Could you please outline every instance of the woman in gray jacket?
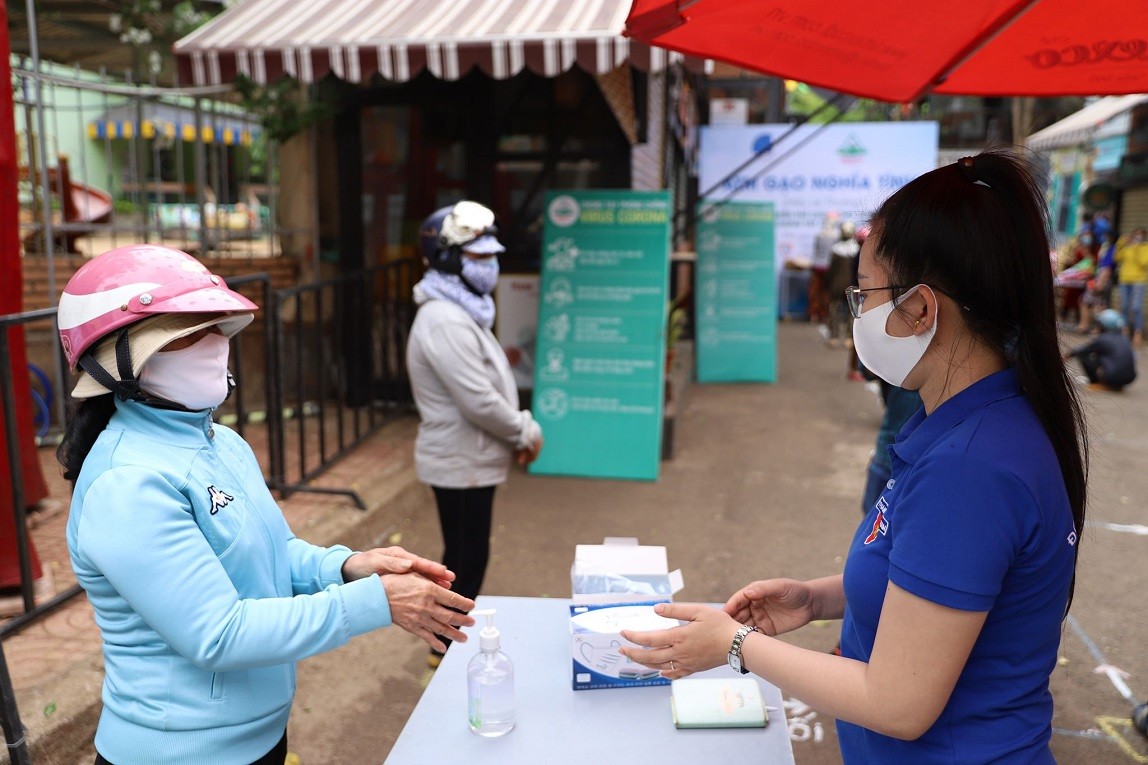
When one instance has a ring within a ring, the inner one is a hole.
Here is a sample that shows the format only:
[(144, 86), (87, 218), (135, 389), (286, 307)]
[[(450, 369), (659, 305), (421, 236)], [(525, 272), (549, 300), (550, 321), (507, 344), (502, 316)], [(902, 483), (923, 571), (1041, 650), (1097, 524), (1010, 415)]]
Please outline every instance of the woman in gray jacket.
[[(430, 214), (419, 229), (419, 247), (428, 272), (414, 288), (414, 298), (419, 307), (408, 341), (407, 360), (409, 376), (421, 421), (415, 447), (416, 467), (420, 480), (433, 487), (444, 540), (443, 563), (457, 574), (453, 590), (472, 599), (481, 588), (489, 558), (489, 543), (495, 487), (505, 481), (512, 458), (524, 466), (535, 459), (542, 445), (542, 432), (528, 410), (519, 410), (516, 383), (504, 351), (491, 331), (496, 310), (490, 294), (496, 285), (499, 271), (497, 256), (506, 250), (496, 239), (493, 212), (475, 202), (463, 201)], [(429, 664), (435, 668), (442, 655), (432, 650)]]

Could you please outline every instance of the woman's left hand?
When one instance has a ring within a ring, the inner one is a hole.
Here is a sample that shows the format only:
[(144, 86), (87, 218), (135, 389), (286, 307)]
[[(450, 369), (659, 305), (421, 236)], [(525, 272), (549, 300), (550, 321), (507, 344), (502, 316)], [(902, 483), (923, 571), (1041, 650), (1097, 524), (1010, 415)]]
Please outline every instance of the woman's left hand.
[(635, 662), (660, 671), (663, 677), (677, 679), (724, 664), (736, 631), (741, 625), (723, 611), (699, 604), (677, 604), (668, 603), (655, 605), (655, 612), (660, 616), (688, 623), (665, 630), (642, 632), (624, 630), (621, 634), (623, 638), (645, 648), (623, 647), (620, 652)]
[(411, 553), (398, 546), (386, 548), (377, 548), (367, 551), (355, 553), (344, 562), (342, 569), (344, 581), (349, 582), (375, 574), (418, 574), (440, 586), (449, 589), (456, 575), (442, 564)]

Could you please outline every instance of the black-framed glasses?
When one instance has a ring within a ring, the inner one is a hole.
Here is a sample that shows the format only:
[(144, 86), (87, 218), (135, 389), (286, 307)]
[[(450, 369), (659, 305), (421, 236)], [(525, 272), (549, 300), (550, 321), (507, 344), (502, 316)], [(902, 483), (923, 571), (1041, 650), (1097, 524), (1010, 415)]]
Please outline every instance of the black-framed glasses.
[(846, 288), (845, 293), (846, 298), (851, 314), (855, 319), (860, 318), (865, 295), (863, 294), (871, 291), (892, 290), (906, 289), (906, 287), (898, 285), (890, 285), (863, 289), (855, 285)]

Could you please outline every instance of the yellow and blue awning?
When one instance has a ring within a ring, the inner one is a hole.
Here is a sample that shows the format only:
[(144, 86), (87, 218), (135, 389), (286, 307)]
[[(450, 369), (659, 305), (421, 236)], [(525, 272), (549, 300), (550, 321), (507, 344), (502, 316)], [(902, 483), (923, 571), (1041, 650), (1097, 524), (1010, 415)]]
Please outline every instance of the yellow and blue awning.
[(167, 104), (146, 102), (140, 106), (130, 103), (111, 108), (100, 118), (89, 123), (87, 127), (88, 137), (93, 140), (142, 139), (148, 140), (160, 137), (194, 143), (197, 138), (205, 143), (250, 146), (260, 131), (259, 125), (253, 118), (231, 113), (221, 113), (205, 110), (201, 114), (200, 125), (197, 131), (194, 109)]

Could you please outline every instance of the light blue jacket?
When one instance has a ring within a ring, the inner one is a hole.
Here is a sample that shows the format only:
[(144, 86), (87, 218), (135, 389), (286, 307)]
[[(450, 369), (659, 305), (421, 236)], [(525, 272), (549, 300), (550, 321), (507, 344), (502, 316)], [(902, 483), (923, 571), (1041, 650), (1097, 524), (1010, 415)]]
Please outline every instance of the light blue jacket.
[(96, 736), (97, 751), (118, 765), (201, 762), (249, 764), (268, 752), (284, 734), (295, 688), (295, 661), (345, 644), (351, 637), (391, 623), (389, 605), (378, 575), (344, 584), (340, 567), (352, 553), (346, 546), (318, 547), (295, 538), (265, 483), (252, 451), (236, 433), (211, 421), (208, 410), (193, 413), (164, 410), (134, 402), (116, 403), (118, 409), (86, 458), (74, 491), (66, 537), (73, 567), (92, 604), (102, 636), (106, 676), (102, 693), (103, 709)]

